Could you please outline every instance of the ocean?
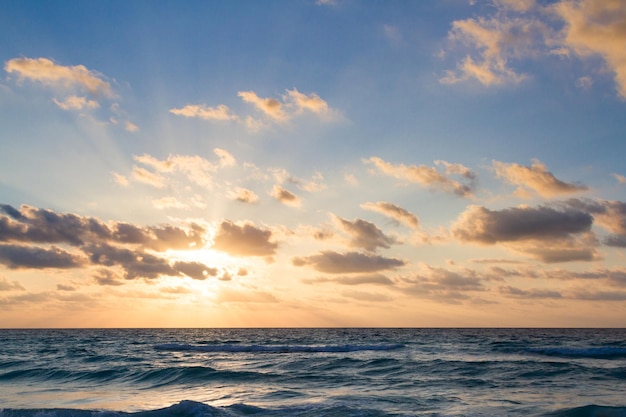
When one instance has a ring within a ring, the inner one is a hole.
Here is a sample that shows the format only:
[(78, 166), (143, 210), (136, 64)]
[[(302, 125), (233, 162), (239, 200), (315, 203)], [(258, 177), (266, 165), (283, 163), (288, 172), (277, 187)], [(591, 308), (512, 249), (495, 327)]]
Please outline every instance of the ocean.
[(626, 416), (626, 329), (110, 329), (0, 330), (0, 417), (135, 416), (139, 417), (266, 416), (542, 416), (567, 417), (594, 416)]

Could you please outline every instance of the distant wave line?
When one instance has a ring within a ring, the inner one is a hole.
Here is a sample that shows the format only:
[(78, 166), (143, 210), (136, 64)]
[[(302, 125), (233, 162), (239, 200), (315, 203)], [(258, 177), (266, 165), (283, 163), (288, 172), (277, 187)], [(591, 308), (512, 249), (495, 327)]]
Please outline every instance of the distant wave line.
[(399, 349), (405, 346), (401, 344), (352, 345), (324, 345), (320, 346), (302, 345), (244, 345), (230, 344), (208, 345), (176, 344), (161, 344), (153, 346), (156, 350), (171, 351), (189, 351), (212, 352), (257, 353), (339, 353), (363, 351), (385, 351)]
[(533, 353), (542, 354), (550, 356), (561, 356), (587, 358), (603, 358), (626, 357), (626, 348), (620, 347), (591, 347), (585, 348), (563, 347), (546, 347), (544, 348), (530, 348), (527, 350)]

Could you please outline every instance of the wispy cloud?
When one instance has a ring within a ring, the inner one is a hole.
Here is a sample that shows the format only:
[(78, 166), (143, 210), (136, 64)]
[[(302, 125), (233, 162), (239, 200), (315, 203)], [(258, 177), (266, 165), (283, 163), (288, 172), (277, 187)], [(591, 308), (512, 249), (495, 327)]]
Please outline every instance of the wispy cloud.
[[(112, 101), (119, 98), (110, 83), (103, 75), (82, 65), (68, 66), (59, 64), (50, 59), (41, 57), (42, 58), (16, 58), (6, 61), (4, 68), (6, 72), (17, 77), (18, 84), (27, 80), (51, 90), (56, 95), (51, 99), (60, 109), (93, 115), (95, 110), (100, 109), (104, 100)], [(119, 125), (129, 132), (135, 132), (139, 130), (138, 126), (131, 122), (127, 114), (121, 110), (118, 102), (113, 102), (109, 107), (110, 113), (109, 122), (114, 125)]]
[(237, 96), (244, 102), (252, 105), (255, 110), (260, 111), (261, 116), (253, 115), (236, 115), (226, 104), (220, 104), (216, 106), (209, 106), (205, 104), (188, 104), (180, 108), (169, 109), (171, 114), (191, 118), (197, 118), (216, 121), (234, 121), (242, 124), (252, 131), (257, 131), (276, 123), (285, 123), (308, 112), (316, 115), (327, 121), (335, 120), (340, 113), (333, 109), (316, 93), (305, 94), (294, 88), (290, 90), (286, 90), (284, 94), (279, 97), (260, 97), (256, 92), (251, 90), (238, 92)]
[[(626, 18), (626, 2), (622, 0), (605, 1), (601, 0), (560, 0), (547, 5), (539, 5), (533, 0), (496, 0), (495, 11), (492, 15), (453, 21), (448, 40), (454, 45), (466, 45), (466, 55), (458, 61), (456, 69), (447, 71), (439, 82), (451, 84), (474, 79), (487, 86), (517, 83), (527, 78), (527, 74), (519, 73), (515, 66), (525, 60), (552, 55), (568, 58), (575, 57), (591, 62), (595, 58), (601, 58), (609, 72), (613, 73), (618, 95), (626, 99), (626, 51), (623, 47), (626, 36), (624, 25)], [(586, 75), (577, 79), (584, 80), (584, 86), (589, 86), (593, 80)], [(598, 73), (603, 72), (604, 68), (598, 68)]]
[(402, 260), (393, 258), (388, 258), (372, 254), (366, 254), (355, 252), (340, 253), (332, 251), (323, 251), (318, 254), (304, 257), (296, 257), (291, 260), (294, 266), (308, 266), (320, 272), (335, 274), (356, 273), (369, 273), (387, 270), (392, 270), (404, 266), (406, 262)]
[(437, 164), (446, 167), (446, 175), (452, 175), (456, 174), (461, 176), (465, 184), (455, 180), (439, 172), (436, 168), (423, 165), (418, 166), (414, 165), (407, 166), (403, 164), (393, 164), (385, 161), (377, 157), (371, 157), (363, 162), (373, 164), (379, 172), (400, 179), (406, 180), (413, 183), (417, 183), (435, 190), (440, 190), (468, 198), (472, 196), (476, 176), (472, 171), (460, 164), (450, 164), (444, 161), (436, 161)]
[(418, 229), (419, 221), (416, 215), (410, 212), (405, 209), (391, 203), (379, 201), (375, 203), (369, 202), (361, 204), (361, 207), (366, 210), (377, 212), (409, 227), (414, 229)]
[(189, 104), (181, 108), (176, 108), (170, 109), (170, 113), (180, 116), (191, 118), (198, 118), (206, 120), (231, 121), (240, 119), (239, 117), (231, 112), (228, 106), (222, 104), (215, 107), (211, 107), (204, 105), (195, 105)]

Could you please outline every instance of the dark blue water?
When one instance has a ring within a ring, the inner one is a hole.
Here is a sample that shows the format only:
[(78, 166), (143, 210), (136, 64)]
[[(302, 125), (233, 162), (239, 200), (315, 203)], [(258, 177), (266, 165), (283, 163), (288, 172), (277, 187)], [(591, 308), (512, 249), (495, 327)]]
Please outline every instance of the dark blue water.
[(95, 330), (0, 330), (0, 416), (112, 416), (131, 414), (140, 416), (480, 416), (626, 416), (626, 329), (209, 329), (99, 329)]

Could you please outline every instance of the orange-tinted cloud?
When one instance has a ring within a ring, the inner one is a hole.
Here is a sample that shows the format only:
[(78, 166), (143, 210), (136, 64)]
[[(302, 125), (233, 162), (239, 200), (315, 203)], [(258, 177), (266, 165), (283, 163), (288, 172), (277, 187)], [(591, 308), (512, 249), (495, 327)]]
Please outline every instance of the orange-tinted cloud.
[(26, 79), (39, 82), (45, 85), (52, 86), (58, 86), (66, 88), (77, 88), (85, 90), (94, 95), (102, 95), (110, 97), (114, 95), (110, 84), (102, 79), (98, 74), (88, 69), (83, 65), (71, 66), (58, 65), (52, 60), (45, 58), (16, 58), (10, 60), (5, 63), (5, 70), (9, 73), (15, 73), (21, 79)]
[(240, 119), (239, 117), (231, 112), (228, 106), (221, 104), (215, 107), (211, 107), (204, 105), (193, 105), (189, 104), (181, 108), (175, 108), (168, 110), (173, 114), (190, 118), (198, 118), (206, 120), (231, 121)]
[[(371, 157), (363, 162), (372, 164), (382, 173), (400, 179), (407, 180), (414, 183), (418, 183), (427, 187), (452, 193), (462, 197), (471, 197), (474, 185), (475, 175), (468, 169), (463, 171), (462, 176), (466, 184), (456, 181), (441, 173), (436, 168), (423, 165), (417, 166), (413, 165), (409, 166), (402, 164), (394, 164), (384, 161), (380, 158), (376, 157)], [(444, 165), (450, 174), (458, 174), (462, 165), (458, 164), (449, 164), (444, 161), (437, 161), (438, 165)], [(449, 166), (453, 167), (451, 172)]]
[(588, 186), (569, 183), (557, 179), (552, 173), (547, 170), (546, 166), (535, 159), (531, 166), (525, 166), (514, 163), (505, 163), (497, 161), (493, 161), (493, 165), (497, 176), (514, 185), (519, 185), (518, 194), (524, 196), (527, 190), (531, 190), (545, 197), (551, 197), (559, 195), (575, 193), (588, 190)]
[(396, 221), (404, 224), (414, 229), (418, 228), (419, 221), (416, 215), (402, 208), (391, 203), (379, 201), (375, 203), (369, 202), (360, 205), (362, 208), (368, 210), (377, 212), (395, 220)]

